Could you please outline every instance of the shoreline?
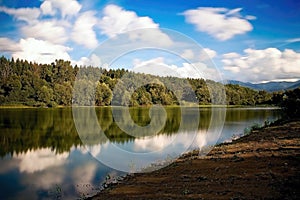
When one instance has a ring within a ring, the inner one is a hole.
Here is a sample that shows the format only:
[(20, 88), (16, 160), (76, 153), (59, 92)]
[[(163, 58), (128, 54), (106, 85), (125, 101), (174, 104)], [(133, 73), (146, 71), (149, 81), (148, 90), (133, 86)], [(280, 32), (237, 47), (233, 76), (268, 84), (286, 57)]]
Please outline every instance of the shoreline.
[[(170, 108), (182, 108), (180, 107), (187, 108), (228, 108), (247, 109), (281, 109), (281, 108), (275, 105), (255, 105), (251, 106), (247, 105), (197, 105), (199, 106), (191, 105), (193, 106), (185, 105), (164, 105), (161, 107)], [(20, 109), (24, 108), (41, 109), (41, 108), (44, 109), (67, 108), (73, 108), (73, 106), (57, 106), (53, 107), (33, 106), (21, 105), (15, 104), (17, 105), (0, 105), (0, 109), (13, 109), (17, 108)], [(130, 108), (150, 108), (156, 105), (153, 105), (149, 106), (134, 106), (130, 107), (126, 106), (74, 106), (74, 108), (83, 108), (87, 107), (94, 108), (107, 108), (111, 107)]]
[(186, 153), (170, 165), (159, 170), (148, 173), (140, 173), (126, 176), (122, 181), (112, 184), (108, 187), (89, 199), (199, 199), (285, 199), (297, 199), (300, 195), (298, 188), (300, 185), (300, 120), (278, 121), (269, 125), (253, 131), (229, 143), (222, 143), (216, 146), (205, 156), (199, 156), (199, 151), (194, 151)]

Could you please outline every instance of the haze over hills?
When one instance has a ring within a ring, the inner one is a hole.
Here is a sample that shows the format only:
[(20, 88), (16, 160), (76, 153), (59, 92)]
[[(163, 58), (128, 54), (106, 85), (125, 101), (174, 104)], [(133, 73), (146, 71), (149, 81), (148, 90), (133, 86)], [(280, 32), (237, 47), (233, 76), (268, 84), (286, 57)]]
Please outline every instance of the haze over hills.
[(300, 80), (299, 80), (295, 82), (290, 82), (284, 81), (276, 82), (258, 83), (256, 84), (248, 82), (244, 82), (233, 80), (229, 80), (224, 83), (230, 84), (234, 84), (250, 88), (256, 90), (265, 90), (271, 92), (286, 90), (295, 89), (299, 87), (300, 87)]

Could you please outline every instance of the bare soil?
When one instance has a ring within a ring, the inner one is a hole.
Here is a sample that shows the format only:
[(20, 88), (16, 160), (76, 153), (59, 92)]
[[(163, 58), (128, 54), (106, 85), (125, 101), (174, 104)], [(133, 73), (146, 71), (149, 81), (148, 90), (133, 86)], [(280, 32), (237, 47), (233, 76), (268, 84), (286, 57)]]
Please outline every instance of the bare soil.
[(191, 152), (183, 156), (175, 162), (165, 168), (149, 173), (134, 174), (102, 191), (90, 199), (300, 199), (300, 172), (299, 168), (300, 160), (300, 120), (278, 123), (253, 132), (236, 140), (231, 143), (218, 145), (206, 156), (200, 158), (197, 151)]

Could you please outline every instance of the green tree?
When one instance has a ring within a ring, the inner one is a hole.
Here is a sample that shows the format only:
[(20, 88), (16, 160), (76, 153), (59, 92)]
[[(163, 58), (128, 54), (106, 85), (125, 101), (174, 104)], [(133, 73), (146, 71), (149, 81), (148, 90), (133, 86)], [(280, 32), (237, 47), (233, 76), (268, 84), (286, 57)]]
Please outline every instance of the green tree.
[(112, 98), (112, 92), (108, 86), (104, 83), (98, 83), (96, 88), (96, 92), (95, 97), (96, 98), (95, 103), (98, 106), (106, 106), (110, 105)]
[(53, 90), (50, 88), (44, 85), (45, 86), (43, 86), (37, 91), (37, 95), (38, 101), (45, 103), (47, 105), (51, 105), (51, 101), (53, 100)]
[(288, 117), (295, 118), (300, 118), (300, 88), (298, 88), (296, 89), (285, 92), (285, 93), (283, 96), (282, 102), (281, 102), (280, 106), (283, 107), (284, 110)]
[(73, 102), (75, 105), (86, 106), (90, 106), (95, 105), (95, 89), (96, 83), (93, 82), (85, 79), (79, 79), (74, 87), (73, 92)]
[(9, 90), (8, 101), (13, 102), (20, 102), (24, 99), (22, 99), (21, 90), (22, 85), (21, 84), (20, 77), (14, 74), (15, 75), (10, 76), (7, 82), (7, 89)]
[(67, 106), (71, 105), (72, 97), (72, 86), (70, 82), (64, 82), (61, 84), (55, 83), (54, 86), (53, 94), (54, 96), (54, 101), (59, 105), (63, 105)]
[(210, 95), (209, 91), (207, 87), (198, 87), (195, 92), (196, 96), (197, 100), (198, 98), (199, 104), (209, 104), (211, 102)]

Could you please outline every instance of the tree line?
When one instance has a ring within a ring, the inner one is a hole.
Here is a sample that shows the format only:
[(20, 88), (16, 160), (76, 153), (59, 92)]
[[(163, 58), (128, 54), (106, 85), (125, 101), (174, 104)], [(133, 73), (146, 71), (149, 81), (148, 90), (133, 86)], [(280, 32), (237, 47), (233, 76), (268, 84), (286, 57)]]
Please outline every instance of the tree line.
[[(282, 103), (287, 94), (286, 92), (279, 92), (271, 93), (264, 91), (258, 91), (237, 85), (229, 84), (225, 85), (211, 80), (170, 77), (160, 77), (147, 74), (137, 73), (123, 69), (111, 69), (107, 70), (90, 66), (72, 66), (70, 61), (58, 60), (50, 64), (40, 64), (18, 59), (8, 59), (3, 56), (0, 59), (0, 105), (6, 105), (17, 104), (40, 107), (70, 106), (74, 103), (81, 105), (85, 105), (107, 106), (111, 105), (146, 106), (154, 104), (171, 105), (178, 105), (183, 102), (186, 103), (193, 102), (202, 105), (216, 104), (239, 105), (247, 105), (278, 104)], [(140, 86), (135, 83), (146, 83)], [(77, 85), (75, 88), (75, 79)]]

